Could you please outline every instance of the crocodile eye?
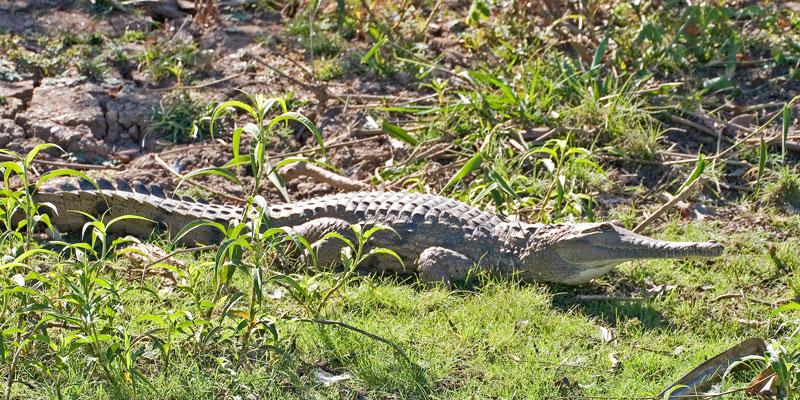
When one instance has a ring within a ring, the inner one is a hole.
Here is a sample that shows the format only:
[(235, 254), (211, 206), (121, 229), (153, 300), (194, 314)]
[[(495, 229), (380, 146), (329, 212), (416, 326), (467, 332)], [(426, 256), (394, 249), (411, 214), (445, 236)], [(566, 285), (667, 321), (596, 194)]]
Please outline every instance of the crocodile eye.
[(614, 229), (612, 224), (608, 223), (601, 223), (584, 230), (583, 233), (587, 234), (590, 233), (606, 232), (610, 231)]

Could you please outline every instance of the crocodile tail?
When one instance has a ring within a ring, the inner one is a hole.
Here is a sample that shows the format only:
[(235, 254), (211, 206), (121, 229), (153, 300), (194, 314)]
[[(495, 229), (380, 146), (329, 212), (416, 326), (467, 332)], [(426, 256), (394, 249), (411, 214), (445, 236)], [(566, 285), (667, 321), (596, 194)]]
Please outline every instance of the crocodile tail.
[[(136, 181), (130, 184), (118, 178), (114, 183), (103, 178), (94, 183), (84, 180), (79, 181), (77, 188), (73, 183), (65, 182), (50, 190), (40, 190), (34, 194), (34, 201), (48, 205), (41, 210), (50, 215), (51, 222), (62, 232), (80, 232), (88, 219), (82, 212), (107, 221), (126, 215), (134, 215), (148, 219), (119, 219), (108, 229), (112, 232), (146, 237), (154, 231), (165, 231), (175, 235), (188, 224), (198, 220), (210, 220), (226, 224), (230, 220), (241, 216), (242, 208), (235, 205), (212, 204), (197, 201), (188, 196), (170, 197), (162, 187), (155, 185), (146, 186), (140, 182)], [(213, 243), (219, 239), (216, 228), (199, 228), (181, 241), (187, 243)]]

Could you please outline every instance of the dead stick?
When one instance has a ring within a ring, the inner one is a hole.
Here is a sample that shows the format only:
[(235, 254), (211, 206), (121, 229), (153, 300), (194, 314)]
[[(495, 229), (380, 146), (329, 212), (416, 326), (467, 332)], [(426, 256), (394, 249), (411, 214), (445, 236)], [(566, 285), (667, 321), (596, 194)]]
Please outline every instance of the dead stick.
[[(351, 141), (325, 145), (326, 150), (334, 148), (344, 147), (364, 142), (383, 138), (383, 136), (376, 136), (378, 135), (361, 139), (353, 140)], [(310, 148), (290, 152), (282, 153), (270, 158), (281, 158), (289, 156), (299, 155), (304, 154), (310, 152), (318, 151), (318, 148)]]
[(293, 180), (300, 176), (307, 176), (321, 183), (325, 183), (339, 189), (349, 191), (369, 190), (371, 186), (346, 176), (341, 175), (323, 168), (314, 164), (305, 162), (299, 162), (281, 168), (280, 172), (283, 177), (288, 180)]
[(204, 246), (197, 247), (180, 249), (172, 252), (144, 266), (143, 269), (146, 269), (154, 265), (164, 261), (178, 254), (207, 250), (215, 249), (219, 246), (216, 245), (208, 245)]
[(163, 88), (145, 89), (152, 91), (169, 91), (176, 90), (199, 89), (215, 85), (230, 80), (235, 79), (248, 73), (246, 71), (227, 76), (214, 80), (207, 82), (194, 85), (190, 85), (186, 86), (182, 85), (177, 85)]
[[(34, 159), (33, 163), (44, 165), (48, 165), (52, 166), (70, 168), (78, 170), (100, 170), (104, 169), (119, 170), (119, 167), (114, 167), (98, 165), (75, 163), (42, 160)], [(7, 161), (17, 161), (17, 159), (13, 157), (5, 155), (0, 155), (0, 160)]]
[(648, 299), (644, 297), (632, 297), (622, 296), (600, 295), (576, 295), (576, 300), (579, 301), (644, 301)]
[(679, 202), (687, 198), (694, 188), (698, 186), (698, 183), (704, 179), (697, 179), (671, 199), (652, 214), (636, 227), (633, 230), (634, 233), (641, 233), (643, 229), (650, 225), (665, 212)]

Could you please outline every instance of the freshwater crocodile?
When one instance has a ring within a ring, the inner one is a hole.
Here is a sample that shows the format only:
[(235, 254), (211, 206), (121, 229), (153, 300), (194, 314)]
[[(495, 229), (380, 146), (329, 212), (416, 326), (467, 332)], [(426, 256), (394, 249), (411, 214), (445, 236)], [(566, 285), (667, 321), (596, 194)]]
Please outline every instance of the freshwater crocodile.
[[(301, 201), (269, 206), (270, 226), (290, 227), (312, 243), (330, 231), (349, 232), (352, 224), (372, 225), (379, 224), (391, 227), (397, 234), (384, 230), (371, 239), (371, 245), (392, 249), (403, 259), (402, 264), (389, 257), (374, 257), (367, 267), (380, 270), (416, 272), (423, 282), (437, 282), (465, 278), (473, 267), (489, 268), (500, 273), (518, 275), (522, 280), (580, 284), (606, 273), (625, 261), (647, 259), (719, 256), (724, 248), (714, 242), (668, 242), (645, 237), (611, 223), (533, 224), (514, 221), (442, 196), (403, 192), (355, 192), (327, 196)], [(59, 213), (51, 215), (52, 223), (61, 231), (80, 231), (86, 220), (86, 216), (65, 210), (74, 210), (114, 218), (121, 215), (138, 215), (153, 221), (125, 220), (114, 225), (111, 231), (145, 237), (160, 227), (174, 235), (189, 222), (205, 219), (227, 224), (232, 219), (242, 217), (243, 209), (236, 205), (210, 204), (188, 198), (170, 198), (159, 186), (130, 185), (120, 179), (114, 184), (102, 179), (97, 182), (99, 190), (87, 182), (82, 182), (79, 188), (69, 184), (35, 194), (36, 201), (53, 205)], [(201, 227), (180, 239), (186, 243), (219, 243), (223, 238), (217, 228)], [(336, 262), (341, 243), (319, 250), (319, 263)]]

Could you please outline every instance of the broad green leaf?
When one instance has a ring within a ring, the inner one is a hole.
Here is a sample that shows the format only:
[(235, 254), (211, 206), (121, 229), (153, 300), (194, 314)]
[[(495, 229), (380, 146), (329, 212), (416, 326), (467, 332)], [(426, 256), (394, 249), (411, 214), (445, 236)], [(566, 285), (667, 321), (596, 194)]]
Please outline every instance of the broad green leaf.
[(206, 220), (197, 220), (191, 222), (183, 227), (176, 235), (172, 240), (172, 247), (174, 247), (182, 238), (195, 229), (203, 226), (207, 226), (212, 227), (217, 229), (224, 234), (226, 233), (226, 228), (222, 223)]
[(222, 177), (243, 187), (242, 182), (238, 178), (235, 173), (227, 169), (222, 168), (218, 167), (208, 167), (206, 168), (202, 168), (191, 172), (183, 176), (180, 180), (176, 188), (176, 190), (187, 180), (196, 177), (204, 175), (214, 175)]
[(610, 36), (610, 32), (606, 32), (603, 39), (598, 46), (594, 55), (590, 70), (594, 70), (599, 67), (605, 54), (608, 44)]
[(226, 112), (228, 108), (237, 108), (247, 112), (249, 114), (256, 120), (258, 120), (259, 116), (257, 112), (249, 105), (243, 102), (236, 100), (233, 100), (222, 103), (216, 107), (212, 115), (210, 127), (210, 133), (213, 138), (214, 132), (215, 120), (224, 112)]
[(34, 147), (26, 156), (24, 163), (26, 167), (30, 166), (33, 160), (37, 155), (41, 151), (50, 148), (55, 148), (59, 149), (64, 154), (64, 150), (59, 146), (55, 144), (49, 143), (43, 143)]
[(483, 159), (482, 154), (478, 152), (466, 162), (464, 166), (450, 179), (440, 192), (442, 194), (462, 180), (466, 176), (470, 173), (474, 171), (481, 166)]
[(349, 247), (355, 249), (356, 247), (354, 243), (352, 241), (341, 234), (337, 232), (328, 232), (318, 241), (320, 242), (332, 238), (338, 239), (344, 243)]
[(269, 127), (270, 131), (276, 123), (291, 120), (301, 123), (311, 132), (321, 149), (324, 156), (327, 152), (322, 135), (313, 122), (311, 122), (308, 118), (301, 114), (296, 112), (286, 112), (274, 118), (270, 122)]
[(686, 188), (693, 184), (703, 173), (705, 169), (707, 163), (705, 159), (702, 154), (699, 154), (696, 164), (694, 169), (690, 175), (677, 191), (676, 194), (680, 193)]
[(70, 169), (58, 169), (49, 171), (41, 175), (41, 177), (36, 181), (35, 188), (38, 189), (43, 184), (48, 181), (57, 177), (66, 176), (72, 176), (76, 177), (81, 178), (89, 182), (98, 190), (100, 190), (95, 181), (88, 176), (82, 172), (76, 170)]
[(399, 261), (401, 265), (405, 268), (403, 261), (400, 257), (395, 251), (385, 248), (374, 248), (369, 251), (368, 255), (385, 254), (393, 257)]
[(399, 239), (400, 237), (399, 233), (396, 230), (389, 226), (380, 224), (376, 224), (362, 234), (363, 239), (368, 240), (371, 236), (377, 232), (382, 231), (389, 231), (395, 234)]
[(371, 60), (376, 57), (376, 55), (381, 47), (389, 40), (384, 36), (380, 36), (377, 41), (373, 45), (364, 55), (361, 59), (361, 63), (364, 64), (368, 63)]

